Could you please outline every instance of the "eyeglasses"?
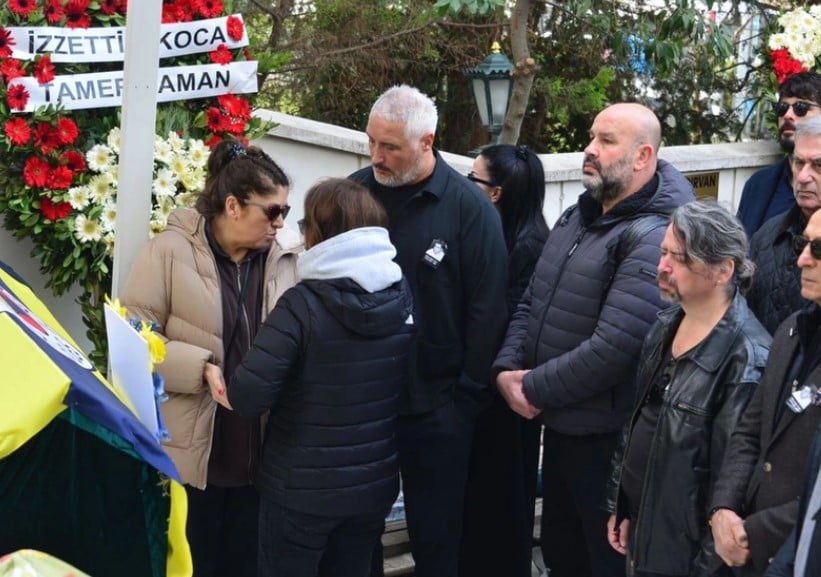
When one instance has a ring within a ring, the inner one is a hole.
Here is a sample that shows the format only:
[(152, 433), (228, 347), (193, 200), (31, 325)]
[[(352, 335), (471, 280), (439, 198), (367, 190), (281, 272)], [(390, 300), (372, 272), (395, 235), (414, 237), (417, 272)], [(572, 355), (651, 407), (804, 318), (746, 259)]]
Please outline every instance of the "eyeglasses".
[(810, 253), (813, 259), (817, 260), (821, 260), (821, 238), (811, 240), (800, 234), (795, 234), (792, 241), (794, 251), (797, 257), (803, 253), (804, 248), (809, 244), (810, 249)]
[(803, 101), (797, 101), (791, 104), (783, 101), (772, 103), (772, 111), (779, 117), (784, 116), (792, 106), (793, 111), (797, 117), (804, 117), (812, 107), (819, 107), (819, 105), (814, 103)]
[(255, 206), (262, 209), (269, 221), (274, 222), (281, 216), (284, 220), (290, 211), (291, 207), (286, 204), (276, 204), (266, 205), (264, 204), (246, 200), (244, 204)]
[(487, 180), (478, 177), (474, 171), (472, 171), (467, 174), (467, 178), (471, 181), (477, 183), (483, 184), (490, 187), (498, 186), (494, 182)]

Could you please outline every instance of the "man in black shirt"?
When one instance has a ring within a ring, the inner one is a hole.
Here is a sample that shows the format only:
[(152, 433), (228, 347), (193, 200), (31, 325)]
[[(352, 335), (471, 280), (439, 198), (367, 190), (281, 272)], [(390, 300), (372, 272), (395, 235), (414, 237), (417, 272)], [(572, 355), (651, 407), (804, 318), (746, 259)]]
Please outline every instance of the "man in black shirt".
[(411, 356), (408, 386), (401, 393), (397, 436), (409, 537), (416, 566), (414, 574), (420, 577), (456, 577), (464, 492), (474, 421), (490, 393), (490, 366), (506, 328), (507, 253), (499, 218), (487, 197), (471, 182), (447, 165), (433, 146), (438, 113), (432, 100), (411, 86), (404, 85), (391, 87), (373, 104), (367, 128), (372, 165), (349, 176), (367, 186), (388, 212), (390, 237), (397, 250), (397, 258), (413, 294), (418, 333)]

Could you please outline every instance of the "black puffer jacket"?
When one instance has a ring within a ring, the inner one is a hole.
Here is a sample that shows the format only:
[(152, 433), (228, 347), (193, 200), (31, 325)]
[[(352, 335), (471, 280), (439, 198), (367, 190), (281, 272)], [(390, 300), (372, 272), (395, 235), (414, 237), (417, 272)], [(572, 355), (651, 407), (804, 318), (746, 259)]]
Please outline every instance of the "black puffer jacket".
[(787, 212), (768, 220), (754, 235), (750, 243), (750, 257), (757, 267), (752, 286), (747, 296), (749, 307), (769, 332), (773, 335), (777, 327), (790, 315), (806, 306), (808, 302), (801, 296), (800, 269), (797, 265), (797, 258), (792, 249), (792, 236), (803, 232), (807, 221), (800, 208), (796, 206)]
[[(724, 564), (715, 553), (707, 518), (711, 491), (719, 472), (728, 439), (761, 378), (767, 361), (771, 338), (747, 307), (744, 297), (738, 293), (721, 320), (699, 345), (674, 362), (670, 375), (670, 388), (662, 403), (655, 434), (649, 446), (643, 494), (639, 506), (639, 519), (631, 519), (633, 534), (629, 545), (635, 570), (651, 573), (705, 577), (715, 574)], [(665, 346), (670, 342), (683, 316), (679, 305), (660, 312), (643, 346), (637, 380), (640, 391), (633, 416), (624, 429), (624, 436), (613, 458), (614, 467), (609, 484), (609, 509), (617, 513), (620, 522), (628, 512), (619, 485), (623, 459), (630, 434), (666, 357)], [(725, 565), (725, 574), (731, 574)]]
[(529, 402), (543, 409), (542, 418), (545, 425), (560, 433), (579, 435), (619, 431), (629, 415), (634, 401), (633, 380), (642, 341), (662, 304), (655, 279), (664, 227), (651, 231), (617, 264), (613, 257), (613, 242), (636, 218), (651, 214), (669, 215), (678, 206), (695, 199), (689, 181), (670, 164), (660, 159), (657, 174), (658, 184), (654, 190), (646, 187), (619, 203), (604, 215), (600, 206), (586, 191), (579, 199), (579, 203), (565, 212), (550, 233), (529, 286), (508, 328), (504, 343), (494, 363), (494, 375), (503, 370), (532, 369), (524, 378), (524, 390)]
[(258, 481), (260, 494), (292, 510), (329, 517), (341, 517), (387, 512), (398, 493), (399, 483), (395, 427), (399, 391), (407, 379), (407, 360), (413, 334), (412, 299), (405, 279), (372, 293), (349, 278), (315, 279), (301, 281), (283, 295), (260, 330), (251, 350), (236, 373), (229, 387), (229, 401), (240, 414), (255, 414), (271, 408)]

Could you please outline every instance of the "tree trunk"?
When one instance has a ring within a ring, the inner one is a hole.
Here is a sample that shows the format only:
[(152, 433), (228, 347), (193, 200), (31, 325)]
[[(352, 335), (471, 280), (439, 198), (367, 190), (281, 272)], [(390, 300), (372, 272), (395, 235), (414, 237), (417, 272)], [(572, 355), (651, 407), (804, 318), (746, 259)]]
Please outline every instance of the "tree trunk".
[(516, 0), (511, 16), (510, 25), (510, 35), (513, 58), (515, 68), (512, 74), (514, 79), (510, 101), (507, 113), (500, 136), (499, 143), (514, 144), (518, 142), (522, 124), (527, 108), (536, 68), (535, 62), (530, 55), (528, 37), (528, 17), (530, 10), (530, 0)]

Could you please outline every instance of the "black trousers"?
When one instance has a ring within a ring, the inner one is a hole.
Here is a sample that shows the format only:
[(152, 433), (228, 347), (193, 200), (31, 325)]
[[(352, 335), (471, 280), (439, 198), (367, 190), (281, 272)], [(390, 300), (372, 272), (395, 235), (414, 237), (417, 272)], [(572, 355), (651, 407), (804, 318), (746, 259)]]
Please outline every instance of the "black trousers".
[(578, 436), (564, 435), (545, 428), (543, 440), (542, 487), (543, 505), (541, 527), (541, 545), (546, 566), (551, 570), (550, 577), (625, 577), (625, 557), (613, 550), (607, 541), (606, 524), (610, 514), (604, 508), (606, 484), (610, 469), (610, 460), (621, 433)]
[(186, 532), (192, 555), (194, 571), (193, 577), (256, 577), (259, 505), (259, 494), (253, 486), (226, 488), (209, 485), (204, 491), (185, 485), (188, 498), (188, 512)]
[(390, 510), (350, 517), (324, 517), (290, 510), (273, 501), (262, 498), (260, 509), (259, 577), (367, 577), (370, 573), (372, 555), (384, 529), (384, 519)]
[(532, 564), (533, 527), (541, 428), (540, 420), (526, 420), (510, 410), (502, 397), (496, 395), (493, 402), (478, 418), (472, 446), (463, 517), (463, 534), (460, 550), (459, 570), (462, 577), (530, 577)]

